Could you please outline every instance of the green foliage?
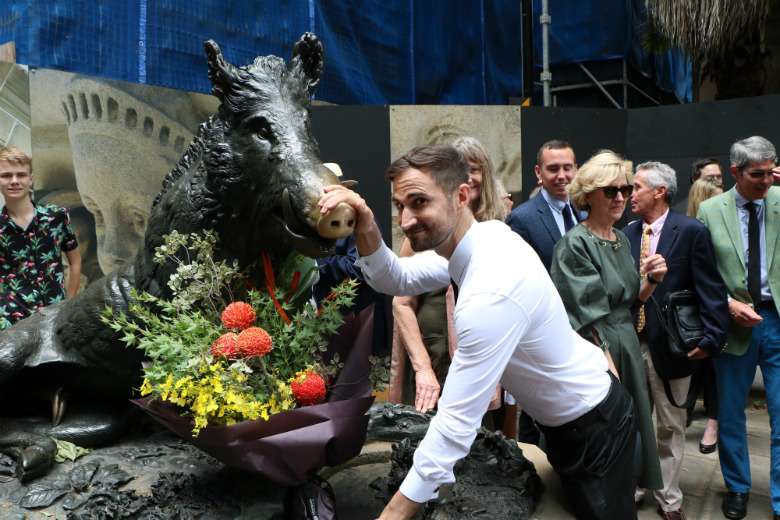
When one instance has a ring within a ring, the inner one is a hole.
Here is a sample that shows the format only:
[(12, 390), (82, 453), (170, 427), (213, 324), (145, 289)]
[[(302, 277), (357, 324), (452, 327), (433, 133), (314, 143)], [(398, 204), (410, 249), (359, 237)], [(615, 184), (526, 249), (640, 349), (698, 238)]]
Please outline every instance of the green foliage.
[[(338, 307), (351, 305), (356, 293), (357, 282), (348, 279), (339, 285), (317, 309), (311, 300), (311, 286), (318, 274), (317, 262), (297, 254), (290, 255), (275, 275), (266, 256), (263, 260), (263, 276), (258, 277), (251, 266), (247, 273), (240, 273), (237, 266), (213, 260), (219, 239), (215, 233), (182, 235), (175, 232), (165, 238), (167, 243), (157, 249), (155, 263), (174, 262), (177, 267), (168, 284), (174, 294), (170, 302), (134, 289), (128, 313), (115, 314), (107, 307), (101, 320), (119, 334), (127, 346), (142, 349), (151, 362), (144, 370), (145, 379), (140, 390), (142, 395), (152, 394), (184, 408), (184, 414), (196, 418), (195, 434), (210, 421), (225, 424), (267, 416), (295, 406), (289, 384), (299, 373), (312, 369), (324, 376), (335, 377), (343, 366), (337, 357), (326, 366), (321, 357), (327, 350), (327, 336), (335, 333), (344, 321)], [(253, 307), (256, 315), (255, 325), (264, 329), (273, 340), (273, 349), (263, 356), (241, 357), (234, 359), (213, 356), (211, 345), (227, 331), (221, 322), (221, 312), (231, 301), (245, 301)], [(265, 279), (265, 288), (250, 287), (249, 280)]]
[(391, 357), (387, 357), (369, 356), (369, 361), (371, 366), (370, 379), (373, 388), (381, 392), (386, 390), (385, 384), (389, 382), (391, 374), (390, 371), (390, 367)]
[(79, 447), (72, 443), (66, 441), (62, 441), (52, 437), (56, 444), (57, 448), (57, 452), (55, 455), (55, 462), (61, 463), (67, 460), (73, 461), (82, 456), (92, 453), (92, 450)]

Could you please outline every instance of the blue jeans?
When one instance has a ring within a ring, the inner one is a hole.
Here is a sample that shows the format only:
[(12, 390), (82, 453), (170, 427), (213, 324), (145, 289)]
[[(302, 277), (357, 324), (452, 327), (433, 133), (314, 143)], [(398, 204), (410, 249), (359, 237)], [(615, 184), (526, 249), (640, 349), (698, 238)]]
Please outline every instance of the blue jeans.
[(726, 353), (714, 360), (717, 373), (718, 393), (720, 404), (718, 435), (720, 463), (726, 486), (731, 492), (748, 492), (751, 487), (751, 476), (747, 440), (745, 408), (747, 404), (749, 390), (755, 376), (756, 366), (760, 366), (764, 381), (771, 429), (770, 472), (770, 485), (772, 506), (775, 512), (780, 512), (780, 317), (775, 309), (758, 311), (764, 320), (754, 328), (748, 350), (741, 356)]

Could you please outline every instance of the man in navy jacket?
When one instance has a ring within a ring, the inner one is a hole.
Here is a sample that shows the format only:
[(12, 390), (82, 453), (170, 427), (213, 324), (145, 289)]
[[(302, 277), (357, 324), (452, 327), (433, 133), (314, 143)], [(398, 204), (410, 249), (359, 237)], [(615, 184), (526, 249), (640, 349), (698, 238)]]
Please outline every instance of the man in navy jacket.
[(581, 220), (582, 215), (571, 206), (566, 188), (576, 173), (577, 167), (575, 155), (571, 147), (566, 141), (552, 140), (544, 143), (538, 152), (535, 170), (537, 177), (541, 183), (541, 189), (539, 195), (520, 205), (512, 211), (506, 221), (510, 228), (521, 236), (536, 251), (549, 273), (551, 264), (553, 248), (567, 230)]
[(705, 226), (695, 219), (675, 212), (668, 207), (677, 190), (675, 171), (668, 165), (656, 162), (647, 162), (637, 166), (631, 203), (633, 213), (642, 216), (641, 220), (634, 221), (623, 229), (630, 242), (631, 250), (638, 271), (640, 265), (643, 234), (648, 243), (648, 254), (660, 253), (666, 260), (668, 270), (662, 282), (654, 292), (654, 297), (661, 307), (667, 292), (688, 289), (695, 291), (701, 301), (700, 314), (707, 332), (697, 347), (688, 354), (688, 358), (671, 358), (663, 352), (664, 333), (653, 305), (649, 302), (644, 307), (644, 327), (637, 316), (637, 325), (646, 373), (648, 377), (651, 402), (656, 412), (658, 449), (665, 488), (654, 492), (665, 519), (684, 520), (679, 477), (685, 442), (686, 410), (672, 405), (663, 386), (666, 379), (675, 402), (682, 406), (687, 396), (692, 373), (697, 369), (696, 360), (709, 356), (718, 357), (723, 350), (729, 318), (726, 287), (719, 273), (709, 232)]

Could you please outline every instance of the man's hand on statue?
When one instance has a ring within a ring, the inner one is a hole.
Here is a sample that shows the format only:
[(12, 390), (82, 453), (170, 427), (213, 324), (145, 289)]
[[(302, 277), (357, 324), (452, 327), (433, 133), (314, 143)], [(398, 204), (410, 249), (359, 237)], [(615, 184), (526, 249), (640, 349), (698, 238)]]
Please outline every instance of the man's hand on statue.
[(415, 407), (418, 412), (425, 413), (429, 410), (434, 408), (438, 400), (440, 391), (440, 386), (432, 369), (429, 367), (418, 371), (415, 373), (416, 383)]
[(339, 185), (333, 185), (324, 188), (324, 194), (321, 198), (318, 204), (321, 208), (321, 212), (323, 215), (334, 209), (340, 203), (345, 203), (351, 206), (355, 210), (357, 221), (355, 227), (355, 233), (366, 233), (372, 230), (374, 223), (374, 219), (373, 212), (362, 197), (352, 190)]
[(734, 299), (729, 302), (729, 311), (732, 317), (737, 324), (747, 327), (752, 327), (762, 322), (763, 318), (757, 313), (747, 304)]

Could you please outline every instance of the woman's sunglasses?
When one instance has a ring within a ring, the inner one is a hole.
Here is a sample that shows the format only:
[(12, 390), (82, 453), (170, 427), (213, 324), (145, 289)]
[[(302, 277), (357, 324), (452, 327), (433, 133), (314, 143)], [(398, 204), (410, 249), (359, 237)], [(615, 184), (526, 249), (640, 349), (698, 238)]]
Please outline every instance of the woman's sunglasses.
[(607, 186), (597, 188), (603, 190), (604, 196), (609, 199), (614, 199), (619, 191), (623, 197), (627, 199), (633, 193), (634, 187), (633, 185), (625, 185), (620, 187), (612, 186)]

